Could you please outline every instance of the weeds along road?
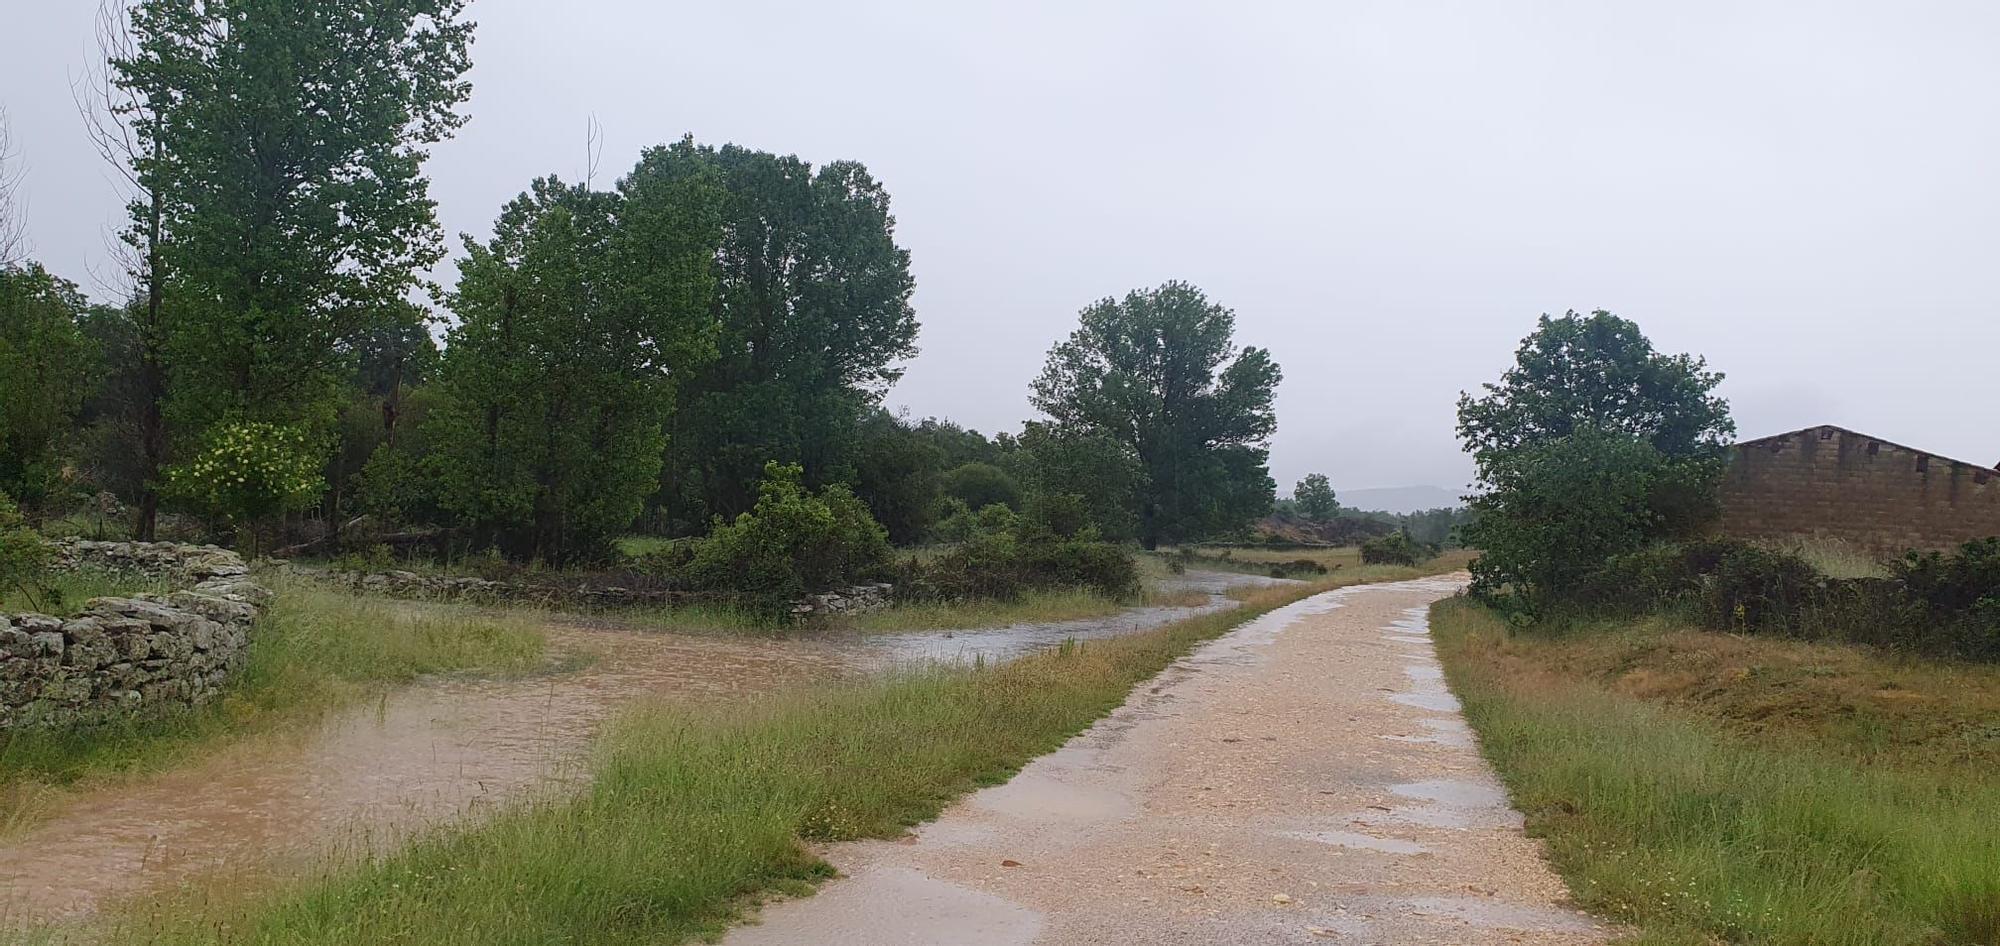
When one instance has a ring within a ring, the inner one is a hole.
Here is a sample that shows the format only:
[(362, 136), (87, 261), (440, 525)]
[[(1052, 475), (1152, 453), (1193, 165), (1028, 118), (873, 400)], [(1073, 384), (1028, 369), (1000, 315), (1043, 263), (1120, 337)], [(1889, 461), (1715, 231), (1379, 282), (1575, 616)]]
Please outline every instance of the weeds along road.
[(621, 707), (638, 698), (738, 700), (925, 658), (1003, 660), (1071, 638), (1107, 637), (1133, 632), (1236, 603), (1219, 595), (1230, 586), (1271, 584), (1272, 578), (1193, 572), (1170, 585), (1211, 594), (1210, 604), (1196, 608), (1140, 607), (1109, 618), (953, 632), (912, 633), (830, 639), (671, 634), (595, 621), (552, 625), (551, 651), (593, 655), (586, 668), (523, 679), (443, 679), (395, 690), (376, 701), (342, 710), (307, 732), (278, 733), (228, 745), (193, 765), (81, 792), (61, 802), (53, 817), (0, 839), (0, 929), (88, 917), (116, 901), (181, 886), (239, 888), (290, 870), (309, 870), (334, 851), (384, 849), (416, 829), (490, 812), (538, 790), (563, 790), (587, 775), (584, 757), (600, 727)]
[(1387, 944), (1590, 944), (1609, 935), (1592, 919), (1560, 905), (1567, 891), (1526, 836), (1444, 684), (1427, 636), (1427, 605), (1461, 587), (1456, 577), (1344, 588), (1273, 611), (1179, 661), (1102, 722), (1003, 785), (979, 792), (902, 841), (837, 844), (823, 853), (845, 874), (809, 898), (768, 906), (760, 924), (734, 930), (725, 946), (924, 944), (1291, 944), (1316, 941)]

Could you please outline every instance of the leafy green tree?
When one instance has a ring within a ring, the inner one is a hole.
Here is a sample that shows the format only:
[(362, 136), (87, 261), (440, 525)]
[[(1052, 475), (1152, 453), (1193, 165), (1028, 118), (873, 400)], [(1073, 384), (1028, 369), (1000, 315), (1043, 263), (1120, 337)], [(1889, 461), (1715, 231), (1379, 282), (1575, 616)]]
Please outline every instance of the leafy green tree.
[(1482, 551), (1472, 566), (1474, 594), (1530, 612), (1541, 610), (1612, 557), (1635, 551), (1659, 540), (1684, 537), (1706, 519), (1687, 497), (1712, 497), (1721, 466), (1669, 457), (1647, 440), (1626, 432), (1581, 428), (1554, 439), (1535, 442), (1497, 456), (1485, 471), (1486, 491), (1472, 500), (1475, 519), (1462, 530), (1468, 544)]
[(152, 200), (133, 204), (134, 230), (150, 233), (149, 293), (164, 297), (162, 324), (169, 415), (184, 440), (231, 418), (324, 428), (333, 418), (356, 338), (397, 313), (425, 270), (442, 258), (443, 245), (422, 168), (428, 149), (462, 125), (472, 24), (459, 19), (466, 0), (202, 0), (138, 0), (130, 10), (131, 47), (111, 62), (115, 84), (129, 97), (135, 182)]
[(946, 452), (921, 430), (913, 428), (885, 410), (876, 409), (860, 426), (853, 490), (866, 502), (874, 516), (887, 530), (890, 540), (898, 545), (920, 542), (933, 526), (938, 508), (940, 474)]
[(1254, 347), (1238, 350), (1233, 342), (1234, 314), (1187, 283), (1171, 282), (1153, 290), (1132, 291), (1123, 300), (1105, 299), (1083, 310), (1079, 329), (1051, 350), (1043, 372), (1033, 385), (1033, 404), (1061, 426), (1091, 431), (1118, 439), (1137, 455), (1146, 471), (1138, 511), (1141, 541), (1148, 546), (1237, 529), (1270, 510), (1276, 490), (1268, 472), (1266, 442), (1275, 428), (1274, 393), (1282, 374), (1267, 350)]
[(1005, 470), (993, 464), (974, 462), (961, 465), (944, 473), (941, 487), (944, 494), (959, 500), (975, 511), (994, 504), (1019, 510), (1022, 498), (1020, 485)]
[(1462, 393), (1458, 408), (1460, 437), (1482, 467), (1517, 449), (1551, 441), (1581, 429), (1628, 434), (1645, 440), (1667, 457), (1718, 456), (1736, 432), (1726, 402), (1712, 393), (1724, 376), (1707, 370), (1704, 359), (1685, 354), (1668, 356), (1657, 352), (1636, 323), (1600, 310), (1584, 317), (1571, 310), (1561, 318), (1541, 317), (1536, 331), (1521, 342), (1515, 362), (1498, 383), (1485, 385), (1482, 397)]
[(53, 276), (36, 263), (0, 268), (0, 488), (33, 507), (41, 503), (58, 483), (60, 471), (59, 453), (92, 386), (97, 358), (95, 348), (79, 327), (79, 319), (86, 313), (86, 302), (74, 284)]
[(476, 540), (495, 542), (511, 555), (565, 561), (608, 554), (610, 540), (631, 524), (658, 481), (664, 443), (662, 424), (674, 401), (674, 383), (712, 354), (712, 271), (722, 194), (710, 163), (687, 142), (649, 150), (613, 193), (544, 178), (506, 207), (488, 245), (471, 244), (451, 306), (461, 320), (450, 336), (437, 379), (438, 397), (424, 428), (432, 448), (428, 464), (444, 507), (471, 527)]
[(1106, 540), (1127, 541), (1137, 536), (1137, 512), (1145, 471), (1134, 450), (1114, 437), (1093, 431), (1064, 428), (1038, 421), (1025, 424), (1010, 465), (1030, 496), (1066, 496), (1078, 497), (1090, 522)]
[(715, 515), (732, 516), (755, 503), (761, 470), (771, 460), (801, 464), (810, 485), (850, 478), (859, 423), (901, 373), (894, 364), (915, 353), (916, 320), (909, 301), (914, 286), (907, 252), (896, 244), (888, 192), (857, 162), (835, 162), (816, 169), (799, 159), (731, 146), (700, 150), (720, 171), (726, 192), (715, 301), (718, 358), (686, 379), (679, 409), (672, 418), (662, 497), (668, 518), (689, 529)]
[(1300, 513), (1311, 522), (1322, 523), (1330, 521), (1338, 515), (1340, 508), (1334, 491), (1327, 476), (1319, 473), (1312, 473), (1301, 479), (1295, 487), (1294, 498)]

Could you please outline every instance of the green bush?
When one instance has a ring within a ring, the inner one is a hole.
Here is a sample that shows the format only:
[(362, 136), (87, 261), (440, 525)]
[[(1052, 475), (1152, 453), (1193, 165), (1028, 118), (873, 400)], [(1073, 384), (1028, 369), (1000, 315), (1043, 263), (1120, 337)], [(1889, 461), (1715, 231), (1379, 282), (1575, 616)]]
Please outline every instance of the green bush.
[(885, 570), (891, 556), (886, 531), (872, 516), (864, 503), (843, 485), (834, 484), (815, 494), (804, 487), (802, 467), (772, 463), (766, 466), (756, 507), (729, 523), (718, 522), (709, 536), (687, 543), (687, 551), (671, 553), (684, 559), (675, 576), (692, 589), (728, 593), (757, 610), (776, 612), (803, 595), (849, 584)]
[(2000, 539), (1980, 540), (1949, 553), (1913, 552), (1892, 566), (1892, 578), (1834, 578), (1823, 573), (1809, 560), (1794, 553), (1727, 539), (1664, 544), (1607, 559), (1602, 567), (1570, 586), (1554, 609), (1568, 618), (1626, 617), (1666, 611), (1715, 630), (1775, 634), (1990, 661), (2000, 660)]
[(989, 463), (971, 462), (959, 466), (944, 473), (941, 479), (941, 490), (947, 497), (958, 500), (973, 510), (995, 505), (1018, 508), (1021, 501), (1021, 487), (1006, 471)]
[(1065, 537), (1031, 519), (1021, 518), (1008, 523), (1005, 528), (980, 529), (955, 548), (927, 562), (911, 560), (900, 569), (896, 578), (898, 596), (914, 600), (1013, 599), (1028, 591), (1085, 588), (1115, 599), (1135, 594), (1140, 586), (1136, 564), (1126, 548), (1100, 540), (1094, 529), (1087, 527)]
[(1272, 578), (1296, 578), (1306, 576), (1322, 576), (1329, 573), (1328, 567), (1314, 560), (1302, 558), (1286, 562), (1274, 563), (1268, 571)]
[(17, 506), (9, 495), (0, 491), (0, 587), (28, 592), (33, 597), (32, 590), (51, 557), (47, 546), (35, 532), (28, 528)]
[(1413, 566), (1419, 565), (1435, 557), (1438, 551), (1434, 548), (1418, 542), (1405, 532), (1396, 532), (1364, 542), (1360, 548), (1360, 556), (1363, 564), (1375, 564)]

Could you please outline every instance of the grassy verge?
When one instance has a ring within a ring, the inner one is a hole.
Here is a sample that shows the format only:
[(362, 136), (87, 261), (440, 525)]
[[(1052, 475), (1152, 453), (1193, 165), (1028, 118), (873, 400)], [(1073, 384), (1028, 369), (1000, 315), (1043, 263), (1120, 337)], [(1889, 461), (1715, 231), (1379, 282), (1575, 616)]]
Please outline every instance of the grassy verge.
[(2000, 943), (2000, 727), (2000, 670), (1897, 662), (1857, 649), (1731, 638), (1655, 624), (1551, 639), (1519, 634), (1476, 605), (1454, 600), (1434, 608), (1433, 626), (1449, 678), (1514, 798), (1582, 906), (1633, 925), (1644, 944), (1807, 944), (1904, 946)]
[(0, 611), (11, 612), (31, 611), (61, 615), (74, 614), (89, 598), (105, 596), (125, 596), (145, 592), (166, 592), (175, 589), (171, 583), (128, 574), (87, 569), (73, 571), (51, 572), (33, 587), (0, 586)]
[(86, 779), (155, 770), (213, 748), (219, 742), (311, 718), (328, 709), (428, 674), (465, 671), (522, 674), (543, 665), (545, 639), (539, 627), (523, 620), (482, 615), (449, 608), (409, 608), (391, 602), (355, 597), (301, 581), (279, 585), (274, 603), (255, 629), (245, 665), (228, 684), (224, 698), (209, 706), (167, 717), (75, 731), (28, 731), (0, 737), (0, 832), (25, 825), (45, 810), (62, 787)]
[(1263, 591), (1232, 612), (1202, 616), (1129, 637), (1069, 646), (998, 667), (942, 667), (719, 709), (651, 706), (631, 714), (607, 735), (591, 787), (580, 794), (521, 807), (474, 827), (437, 832), (388, 857), (339, 868), (273, 896), (232, 903), (225, 898), (155, 907), (126, 935), (161, 944), (423, 944), (662, 943), (715, 934), (760, 895), (803, 890), (830, 872), (801, 842), (896, 835), (974, 788), (1003, 780), (1027, 761), (1054, 748), (1124, 701), (1129, 690), (1193, 647), (1259, 614), (1323, 590), (1320, 586), (1293, 586)]

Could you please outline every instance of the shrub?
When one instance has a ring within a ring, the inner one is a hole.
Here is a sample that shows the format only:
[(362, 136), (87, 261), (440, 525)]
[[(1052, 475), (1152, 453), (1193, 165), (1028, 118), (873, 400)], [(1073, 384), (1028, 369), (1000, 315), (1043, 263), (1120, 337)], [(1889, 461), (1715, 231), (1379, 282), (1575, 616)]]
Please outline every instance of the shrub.
[(28, 528), (14, 501), (5, 492), (0, 492), (0, 588), (11, 588), (29, 592), (47, 565), (50, 555), (48, 548), (36, 533)]
[(864, 503), (843, 485), (830, 485), (815, 495), (804, 487), (802, 467), (772, 463), (766, 466), (756, 507), (728, 523), (718, 522), (709, 536), (690, 542), (678, 575), (692, 589), (728, 592), (758, 610), (776, 612), (800, 596), (853, 582), (885, 568), (891, 556), (886, 531), (872, 516)]
[(243, 522), (306, 507), (324, 490), (324, 452), (303, 429), (264, 422), (234, 422), (217, 425), (195, 455), (169, 473), (171, 491), (206, 511)]
[(1412, 566), (1418, 565), (1433, 558), (1437, 553), (1436, 549), (1416, 541), (1405, 532), (1397, 532), (1364, 542), (1360, 549), (1361, 560), (1365, 564), (1378, 564)]
[(1301, 558), (1287, 562), (1275, 563), (1269, 569), (1270, 576), (1274, 578), (1292, 578), (1304, 576), (1322, 576), (1329, 573), (1329, 569), (1324, 565), (1314, 560)]
[(1021, 487), (1007, 472), (991, 464), (979, 462), (970, 462), (949, 470), (941, 476), (941, 490), (948, 497), (958, 500), (973, 510), (995, 505), (1019, 508), (1021, 498)]
[(950, 551), (928, 562), (908, 561), (897, 574), (898, 595), (917, 600), (1011, 599), (1031, 590), (1086, 588), (1113, 598), (1124, 598), (1138, 591), (1139, 581), (1135, 562), (1125, 548), (1103, 541), (1089, 528), (1067, 538), (1022, 521), (1013, 528), (980, 532)]

